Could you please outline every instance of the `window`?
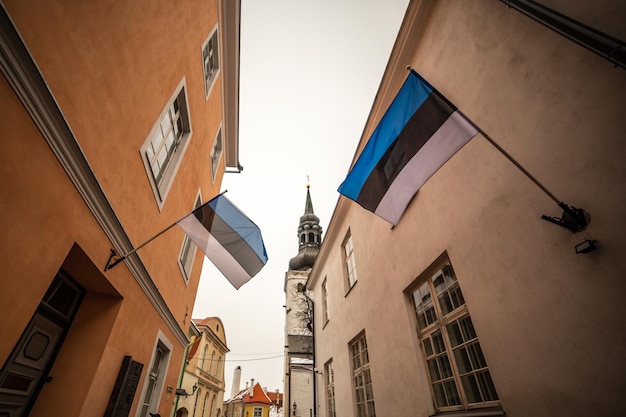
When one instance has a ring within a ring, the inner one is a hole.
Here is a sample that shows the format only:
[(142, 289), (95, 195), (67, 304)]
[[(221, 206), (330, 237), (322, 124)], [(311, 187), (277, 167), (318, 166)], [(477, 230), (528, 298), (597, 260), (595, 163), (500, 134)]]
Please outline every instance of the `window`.
[(365, 333), (355, 339), (350, 345), (352, 357), (353, 379), (356, 401), (357, 417), (375, 417), (374, 399), (369, 364), (369, 360)]
[(263, 408), (257, 407), (254, 408), (253, 417), (262, 417), (262, 409)]
[(211, 359), (210, 360), (208, 373), (211, 374), (212, 372), (215, 359), (215, 351), (212, 351), (211, 355)]
[(196, 392), (193, 409), (193, 412), (192, 417), (196, 417), (196, 410), (198, 410), (198, 399), (201, 398), (202, 391), (201, 388), (198, 388)]
[(327, 284), (327, 279), (325, 278), (321, 285), (322, 299), (322, 311), (323, 319), (324, 323), (328, 322), (328, 304), (327, 297), (328, 299)]
[(344, 262), (345, 262), (345, 271), (347, 276), (348, 288), (351, 289), (355, 284), (357, 280), (357, 275), (353, 247), (351, 237), (351, 233), (349, 230), (342, 246)]
[[(183, 242), (179, 256), (178, 263), (185, 282), (188, 283), (190, 276), (194, 258), (195, 258), (196, 246), (194, 242), (185, 233), (183, 240)], [(202, 203), (201, 197), (202, 196), (198, 195), (193, 209), (199, 208)]]
[(159, 332), (156, 345), (144, 385), (143, 395), (138, 415), (141, 417), (148, 417), (150, 413), (156, 412), (157, 406), (159, 401), (160, 393), (163, 387), (169, 360), (169, 356), (172, 346), (163, 335)]
[(141, 148), (141, 152), (145, 167), (158, 204), (161, 208), (168, 192), (191, 134), (190, 121), (184, 84), (183, 80), (170, 100)]
[[(207, 416), (206, 412), (208, 399), (209, 397), (209, 392), (207, 392), (204, 397), (202, 411), (202, 417), (203, 417)], [(209, 411), (209, 416), (210, 414), (210, 409)]]
[(208, 344), (204, 346), (201, 369), (204, 370), (206, 370), (206, 365), (208, 362)]
[(212, 85), (217, 75), (219, 67), (218, 46), (218, 31), (216, 27), (205, 42), (202, 48), (203, 69), (205, 81), (205, 96), (208, 97)]
[(219, 163), (223, 148), (221, 130), (220, 128), (215, 139), (211, 152), (210, 156), (212, 171), (212, 177), (214, 181), (215, 179)]
[(334, 376), (332, 359), (325, 364), (325, 378), (327, 398), (327, 417), (336, 417), (335, 406)]
[(415, 313), (418, 334), (427, 368), (433, 396), (436, 408), (442, 411), (467, 409), (478, 406), (491, 406), (498, 405), (498, 397), (481, 348), (454, 271), (448, 258), (436, 265), (433, 272), (427, 273), (427, 278), (422, 278), (415, 287), (409, 290)]

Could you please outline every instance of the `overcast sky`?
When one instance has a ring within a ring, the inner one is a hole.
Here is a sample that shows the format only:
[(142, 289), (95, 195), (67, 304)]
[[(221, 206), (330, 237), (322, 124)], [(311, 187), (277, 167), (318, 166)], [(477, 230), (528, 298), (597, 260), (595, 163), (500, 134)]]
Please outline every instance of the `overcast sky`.
[(283, 287), (289, 260), (298, 253), (297, 228), (305, 207), (306, 187), (308, 175), (314, 210), (325, 233), (339, 196), (337, 188), (346, 176), (409, 0), (242, 0), (240, 98), (240, 161), (244, 168), (241, 174), (225, 174), (222, 189), (228, 189), (227, 197), (254, 221), (261, 229), (269, 259), (263, 270), (239, 290), (235, 289), (206, 258), (192, 318), (220, 317), (223, 322), (230, 353), (226, 356), (225, 375), (226, 384), (225, 399), (231, 395), (233, 369), (242, 366), (241, 388), (252, 378), (271, 391), (278, 389), (283, 392), (285, 295)]

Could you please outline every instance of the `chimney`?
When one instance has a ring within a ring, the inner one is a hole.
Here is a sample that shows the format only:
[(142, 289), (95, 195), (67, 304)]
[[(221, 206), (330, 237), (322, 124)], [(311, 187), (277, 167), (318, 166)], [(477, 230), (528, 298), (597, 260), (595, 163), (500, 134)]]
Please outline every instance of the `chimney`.
[(231, 392), (231, 399), (232, 399), (238, 394), (240, 390), (241, 368), (242, 367), (238, 366), (234, 369), (233, 380)]
[(254, 389), (254, 385), (255, 381), (254, 378), (252, 378), (250, 384), (250, 388)]

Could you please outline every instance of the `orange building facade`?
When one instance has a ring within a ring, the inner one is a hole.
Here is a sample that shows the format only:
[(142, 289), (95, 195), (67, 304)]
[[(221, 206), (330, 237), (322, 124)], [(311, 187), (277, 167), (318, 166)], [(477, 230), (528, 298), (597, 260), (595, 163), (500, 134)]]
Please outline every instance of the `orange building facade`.
[[(169, 415), (173, 413), (191, 317), (204, 256), (176, 226), (137, 251), (133, 251), (219, 192), (224, 171), (241, 171), (238, 158), (238, 103), (240, 3), (215, 0), (204, 2), (57, 2), (4, 0), (0, 5), (0, 124), (4, 127), (5, 149), (1, 157), (2, 181), (0, 192), (2, 243), (0, 250), (2, 269), (0, 300), (4, 313), (0, 319), (0, 416), (130, 416)], [(105, 270), (111, 252), (130, 255), (114, 267)]]

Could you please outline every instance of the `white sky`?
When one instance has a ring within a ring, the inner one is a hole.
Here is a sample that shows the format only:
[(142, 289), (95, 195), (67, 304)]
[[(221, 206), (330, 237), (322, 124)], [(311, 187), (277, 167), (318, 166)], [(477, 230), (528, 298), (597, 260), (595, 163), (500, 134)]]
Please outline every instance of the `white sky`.
[(336, 190), (346, 176), (409, 0), (242, 0), (240, 98), (240, 161), (244, 168), (241, 174), (225, 174), (222, 189), (228, 189), (227, 197), (261, 228), (269, 260), (259, 274), (237, 291), (206, 258), (192, 318), (220, 317), (223, 322), (229, 349), (225, 364), (226, 398), (231, 394), (233, 371), (237, 365), (242, 367), (241, 389), (252, 378), (271, 391), (278, 389), (283, 393), (283, 366), (285, 305), (284, 280), (289, 260), (298, 253), (297, 227), (305, 206), (307, 175), (310, 179), (313, 206), (325, 233), (339, 195)]

